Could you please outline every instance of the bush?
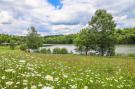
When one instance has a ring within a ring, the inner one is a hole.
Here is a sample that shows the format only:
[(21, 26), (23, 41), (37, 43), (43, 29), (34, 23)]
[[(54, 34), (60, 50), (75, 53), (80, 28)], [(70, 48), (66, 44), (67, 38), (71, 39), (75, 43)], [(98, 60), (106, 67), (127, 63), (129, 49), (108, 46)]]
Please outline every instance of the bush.
[(16, 45), (15, 46), (15, 41), (13, 40), (11, 40), (9, 46), (10, 44), (10, 48), (13, 50), (14, 50)]
[(40, 53), (49, 54), (51, 53), (51, 50), (49, 49), (44, 48), (40, 50)]
[(61, 48), (63, 49), (59, 48), (54, 48), (53, 50), (53, 54), (67, 54), (68, 52), (66, 48)]
[(51, 54), (51, 50), (49, 49), (47, 49), (48, 54)]
[(25, 51), (26, 51), (27, 47), (27, 45), (26, 44), (22, 44), (21, 46), (20, 44), (20, 50)]
[(66, 48), (62, 48), (61, 50), (61, 54), (67, 54), (68, 52)]
[(60, 54), (61, 53), (61, 49), (59, 48), (54, 48), (53, 50), (53, 54)]

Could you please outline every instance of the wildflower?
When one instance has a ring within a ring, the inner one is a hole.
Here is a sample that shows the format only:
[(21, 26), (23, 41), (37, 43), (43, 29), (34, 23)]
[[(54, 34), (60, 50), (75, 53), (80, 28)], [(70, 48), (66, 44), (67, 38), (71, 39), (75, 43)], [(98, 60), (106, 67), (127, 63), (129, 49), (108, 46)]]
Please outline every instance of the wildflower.
[(72, 85), (71, 88), (72, 89), (77, 89), (77, 86), (76, 85)]
[(123, 85), (119, 85), (119, 86), (116, 87), (118, 88), (123, 88), (124, 86)]
[(84, 89), (88, 89), (88, 86), (84, 86)]
[(63, 77), (66, 78), (69, 76), (64, 74)]
[(5, 72), (12, 72), (14, 70), (12, 69), (6, 69)]
[(90, 82), (93, 83), (93, 80), (91, 78)]
[(44, 78), (49, 81), (53, 81), (53, 77), (49, 75), (48, 75)]
[(13, 84), (13, 82), (11, 81), (9, 81), (5, 83), (7, 84), (5, 85), (9, 86)]
[(60, 78), (55, 78), (54, 81), (58, 81), (59, 79)]
[(28, 89), (28, 87), (23, 88), (26, 89)]
[(20, 82), (16, 82), (16, 84), (20, 84)]
[(27, 80), (23, 80), (23, 85), (27, 85), (28, 83), (28, 81)]
[(53, 89), (53, 87), (44, 86), (42, 89)]
[(34, 84), (33, 86), (32, 84), (31, 89), (37, 89), (37, 88)]
[(19, 63), (25, 63), (27, 61), (23, 60), (20, 60)]
[(4, 79), (7, 77), (3, 76), (0, 78), (4, 80)]
[(116, 82), (118, 82), (118, 80), (116, 79), (113, 80)]
[(42, 86), (41, 82), (40, 84), (38, 84), (39, 87), (43, 87)]

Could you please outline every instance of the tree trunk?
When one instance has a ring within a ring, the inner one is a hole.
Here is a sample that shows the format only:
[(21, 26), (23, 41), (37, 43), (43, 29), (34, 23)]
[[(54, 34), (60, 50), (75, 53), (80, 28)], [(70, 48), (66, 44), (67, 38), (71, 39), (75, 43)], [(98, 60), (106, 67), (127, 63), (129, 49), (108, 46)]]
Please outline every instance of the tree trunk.
[(104, 56), (104, 51), (102, 47), (101, 52), (101, 56)]
[(88, 54), (88, 47), (86, 47), (85, 55), (87, 56)]

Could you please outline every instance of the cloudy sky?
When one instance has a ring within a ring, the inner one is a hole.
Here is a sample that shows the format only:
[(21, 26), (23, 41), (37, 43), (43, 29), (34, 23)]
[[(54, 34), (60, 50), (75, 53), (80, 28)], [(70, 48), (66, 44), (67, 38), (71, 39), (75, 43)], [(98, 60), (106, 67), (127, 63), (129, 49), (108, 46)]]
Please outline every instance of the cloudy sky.
[(38, 30), (39, 33), (43, 35), (47, 35), (66, 34), (70, 34), (79, 32), (81, 28), (86, 27), (88, 22), (94, 14), (94, 12), (98, 9), (105, 9), (110, 13), (112, 14), (116, 23), (118, 28), (131, 27), (135, 27), (135, 0), (0, 0), (0, 33), (10, 34), (19, 35), (23, 35), (27, 34), (27, 28), (31, 26), (35, 26)]

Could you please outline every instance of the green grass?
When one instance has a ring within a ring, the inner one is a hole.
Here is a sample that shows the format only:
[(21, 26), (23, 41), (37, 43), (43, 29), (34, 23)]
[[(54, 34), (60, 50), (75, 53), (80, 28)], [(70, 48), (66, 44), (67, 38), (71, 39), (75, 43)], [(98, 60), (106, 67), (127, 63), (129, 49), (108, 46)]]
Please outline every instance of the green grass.
[[(118, 56), (112, 57), (101, 57), (91, 56), (71, 55), (72, 54), (65, 55), (45, 54), (31, 53), (27, 53), (17, 50), (10, 50), (9, 48), (5, 47), (0, 47), (0, 89), (41, 89), (44, 87), (51, 87), (48, 89), (101, 89), (135, 89), (135, 57), (127, 57), (129, 56), (123, 57)], [(49, 88), (45, 88), (43, 89), (47, 89)]]

